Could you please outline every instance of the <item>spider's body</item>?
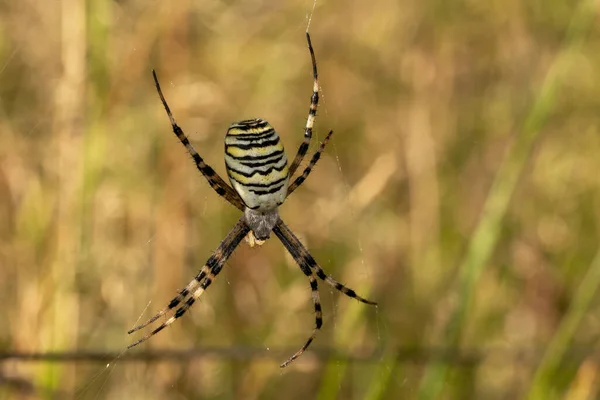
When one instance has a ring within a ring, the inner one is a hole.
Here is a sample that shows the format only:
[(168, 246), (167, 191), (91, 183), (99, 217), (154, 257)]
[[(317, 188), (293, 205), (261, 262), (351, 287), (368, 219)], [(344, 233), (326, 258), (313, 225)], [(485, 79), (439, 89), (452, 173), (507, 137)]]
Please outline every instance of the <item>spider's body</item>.
[(161, 311), (144, 323), (132, 329), (128, 333), (142, 329), (177, 307), (173, 315), (145, 336), (128, 346), (130, 348), (146, 340), (171, 324), (188, 310), (214, 280), (229, 257), (244, 237), (248, 236), (250, 245), (268, 239), (272, 231), (287, 249), (309, 280), (314, 304), (316, 326), (307, 342), (293, 355), (280, 366), (284, 367), (296, 359), (307, 349), (322, 325), (322, 313), (316, 276), (348, 296), (367, 304), (377, 304), (359, 296), (353, 291), (326, 274), (298, 239), (279, 217), (278, 208), (293, 191), (301, 185), (311, 172), (332, 135), (331, 130), (302, 173), (290, 184), (292, 178), (307, 152), (317, 111), (319, 89), (316, 62), (308, 31), (306, 35), (312, 62), (314, 81), (310, 107), (303, 140), (294, 159), (289, 167), (287, 157), (278, 135), (268, 123), (261, 119), (252, 119), (236, 122), (230, 126), (225, 137), (225, 160), (227, 173), (232, 186), (228, 185), (199, 155), (175, 121), (167, 104), (154, 71), (153, 75), (158, 93), (169, 118), (174, 132), (193, 158), (197, 167), (217, 193), (244, 213), (237, 223), (210, 257), (194, 279)]
[(253, 119), (238, 122), (231, 125), (225, 137), (225, 161), (228, 176), (233, 188), (241, 198), (247, 208), (260, 211), (266, 211), (274, 209), (283, 203), (286, 197), (289, 181), (287, 159), (283, 146), (276, 131), (265, 121), (261, 119)]

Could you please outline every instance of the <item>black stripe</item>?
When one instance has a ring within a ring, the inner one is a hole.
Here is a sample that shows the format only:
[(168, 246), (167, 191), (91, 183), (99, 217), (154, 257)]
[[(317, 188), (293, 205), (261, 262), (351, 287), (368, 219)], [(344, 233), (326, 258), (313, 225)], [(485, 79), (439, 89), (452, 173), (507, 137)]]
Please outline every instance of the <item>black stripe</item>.
[(276, 155), (283, 155), (285, 151), (281, 150), (278, 150), (273, 152), (266, 155), (262, 155), (256, 156), (252, 155), (242, 156), (235, 156), (228, 152), (227, 151), (227, 145), (225, 150), (229, 156), (236, 160), (246, 160), (250, 161), (261, 160), (265, 160), (269, 158), (273, 157)]
[(309, 145), (308, 143), (304, 142), (303, 142), (299, 148), (297, 157), (303, 157), (306, 155)]
[(212, 268), (214, 268), (214, 266), (218, 264), (218, 260), (216, 256), (214, 254), (210, 256), (206, 263), (206, 266), (208, 266), (212, 273)]
[(256, 119), (250, 119), (248, 120), (244, 120), (236, 122), (232, 124), (231, 124), (229, 129), (236, 128), (243, 130), (249, 130), (255, 128), (260, 128), (268, 126), (268, 122), (264, 120)]
[(230, 175), (229, 176), (229, 177), (237, 182), (241, 185), (246, 188), (254, 187), (263, 188), (269, 188), (282, 182), (286, 181), (288, 178), (288, 176), (284, 176), (284, 177), (274, 181), (267, 183), (253, 183), (249, 184), (241, 182), (240, 182)]
[(264, 191), (248, 189), (251, 193), (252, 192), (257, 195), (262, 195), (275, 193), (281, 189), (284, 185), (281, 185), (279, 186), (269, 190), (264, 190)]
[(250, 146), (250, 148), (266, 147), (271, 144), (275, 144), (279, 143), (279, 138), (276, 134), (272, 134), (265, 138), (253, 140), (234, 140), (230, 137), (225, 138), (225, 147), (238, 147), (246, 150), (245, 146)]
[(260, 143), (252, 143), (252, 142), (245, 144), (239, 144), (231, 145), (225, 144), (226, 149), (230, 147), (235, 147), (244, 150), (249, 150), (259, 148), (263, 148), (277, 145), (280, 142), (279, 137), (274, 138), (276, 139), (264, 141)]
[(185, 287), (179, 294), (179, 296), (178, 296), (171, 301), (168, 306), (169, 309), (175, 308), (181, 301), (184, 298), (189, 294), (189, 289), (188, 291)]
[(184, 305), (175, 312), (174, 316), (176, 319), (179, 318), (194, 304), (195, 300), (192, 296), (191, 298), (190, 298), (186, 301)]
[[(206, 165), (202, 167), (201, 172), (207, 176), (208, 177), (213, 177), (215, 174), (215, 170), (214, 172), (213, 168), (208, 165)], [(193, 157), (197, 164), (203, 163), (202, 162), (202, 160), (200, 156), (198, 156), (194, 155)]]
[(251, 160), (245, 161), (237, 161), (242, 165), (251, 168), (257, 168), (263, 166), (265, 166), (271, 164), (276, 164), (282, 160), (284, 156), (280, 155), (278, 157), (264, 161), (260, 162), (248, 162)]
[[(323, 280), (326, 280), (327, 276), (325, 274), (322, 269), (318, 269), (315, 271), (318, 277)], [(316, 263), (313, 258), (309, 259), (309, 265), (313, 268), (317, 267)], [(337, 287), (335, 288), (339, 290)]]
[(232, 166), (228, 166), (228, 170), (232, 171), (238, 174), (249, 178), (257, 174), (259, 175), (266, 176), (274, 170), (280, 172), (288, 166), (284, 163), (279, 169), (276, 165), (264, 171), (258, 170), (256, 170), (250, 173), (243, 172), (231, 167)]
[[(164, 323), (157, 328), (151, 332), (150, 336), (153, 336), (162, 330), (167, 326), (166, 323)], [(141, 343), (139, 340), (137, 343)], [(139, 339), (142, 341), (145, 341), (141, 339)]]
[(229, 139), (246, 140), (258, 140), (263, 139), (269, 136), (274, 134), (275, 132), (273, 128), (271, 128), (266, 131), (260, 133), (248, 134), (229, 134), (229, 131), (227, 134)]
[[(205, 291), (209, 285), (213, 282), (211, 281), (215, 278), (212, 279), (208, 277), (206, 279), (201, 286)], [(214, 271), (211, 271), (212, 274), (213, 272), (213, 277), (217, 276), (216, 275), (215, 273), (214, 275)]]
[[(180, 128), (178, 133), (177, 131), (175, 132), (178, 137), (182, 143), (183, 145), (187, 147), (190, 143), (186, 136), (185, 136), (181, 130)], [(179, 134), (180, 132), (181, 133), (181, 137)]]
[[(202, 281), (207, 274), (206, 273), (204, 270), (204, 266), (201, 270), (200, 274), (197, 275), (194, 279), (199, 283)], [(187, 292), (186, 295), (190, 292), (186, 289), (185, 289), (181, 292)]]
[[(296, 358), (300, 356), (309, 346), (312, 342), (314, 338), (312, 337), (310, 337), (301, 350), (303, 352), (299, 354)], [(284, 366), (287, 365), (286, 363)]]

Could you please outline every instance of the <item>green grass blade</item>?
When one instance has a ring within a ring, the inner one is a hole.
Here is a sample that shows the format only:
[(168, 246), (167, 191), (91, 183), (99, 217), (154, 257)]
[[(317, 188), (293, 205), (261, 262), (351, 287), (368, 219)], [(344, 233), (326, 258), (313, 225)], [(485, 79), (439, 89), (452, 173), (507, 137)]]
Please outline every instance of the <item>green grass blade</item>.
[(540, 365), (537, 370), (530, 388), (528, 399), (535, 400), (540, 399), (540, 400), (549, 398), (552, 387), (552, 378), (560, 367), (560, 363), (581, 321), (595, 296), (595, 294), (600, 286), (600, 248), (580, 285), (570, 306), (551, 342), (547, 349)]
[[(502, 222), (519, 178), (522, 172), (537, 138), (553, 109), (556, 97), (561, 87), (563, 75), (569, 66), (570, 54), (580, 49), (590, 28), (593, 16), (591, 1), (582, 3), (573, 18), (567, 33), (564, 48), (555, 59), (548, 71), (530, 112), (520, 132), (506, 156), (497, 174), (484, 205), (480, 221), (471, 238), (465, 259), (460, 268), (459, 287), (460, 301), (447, 328), (448, 345), (458, 346), (468, 313), (475, 286), (499, 238)], [(434, 362), (426, 369), (419, 391), (419, 399), (433, 399), (439, 396), (446, 380), (449, 366)]]

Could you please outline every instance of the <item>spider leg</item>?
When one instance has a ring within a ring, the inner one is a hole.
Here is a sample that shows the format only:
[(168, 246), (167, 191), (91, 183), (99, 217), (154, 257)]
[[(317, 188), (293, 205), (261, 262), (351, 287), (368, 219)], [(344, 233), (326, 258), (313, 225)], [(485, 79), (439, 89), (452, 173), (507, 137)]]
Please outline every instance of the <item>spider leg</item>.
[(324, 151), (325, 147), (329, 141), (333, 131), (331, 130), (326, 137), (315, 154), (313, 156), (307, 167), (304, 170), (302, 174), (295, 179), (293, 183), (289, 186), (286, 197), (288, 196), (302, 184), (308, 176), (320, 158), (322, 152)]
[(322, 325), (323, 321), (322, 316), (322, 310), (320, 301), (320, 297), (318, 289), (318, 285), (317, 281), (312, 272), (308, 267), (304, 265), (300, 265), (301, 270), (303, 271), (305, 275), (309, 277), (310, 284), (311, 288), (315, 312), (315, 323), (316, 325), (310, 337), (300, 349), (283, 363), (280, 365), (281, 369), (285, 367), (302, 355), (312, 342), (315, 338)]
[(192, 157), (198, 169), (204, 176), (207, 180), (209, 184), (219, 195), (223, 197), (231, 204), (242, 211), (244, 210), (245, 206), (237, 193), (218, 175), (214, 169), (204, 162), (203, 158), (198, 153), (189, 141), (181, 128), (177, 124), (174, 118), (163, 94), (156, 74), (155, 70), (152, 70), (154, 80), (157, 91), (171, 123), (173, 131)]
[(215, 255), (212, 255), (196, 276), (194, 278), (185, 288), (180, 291), (176, 297), (171, 300), (167, 306), (145, 322), (129, 330), (127, 333), (130, 334), (143, 328), (155, 321), (172, 309), (178, 306), (190, 293), (194, 292), (207, 275), (211, 270), (210, 263), (216, 259)]
[(347, 287), (337, 281), (330, 276), (326, 274), (322, 268), (317, 263), (297, 237), (293, 233), (285, 223), (280, 219), (277, 224), (273, 229), (274, 234), (278, 237), (298, 264), (308, 266), (321, 279), (326, 282), (337, 290), (340, 291), (346, 295), (359, 301), (371, 305), (377, 305), (377, 303), (364, 298), (358, 295), (354, 290)]
[(307, 42), (312, 62), (313, 76), (313, 93), (311, 97), (311, 101), (303, 140), (293, 161), (289, 168), (289, 175), (291, 178), (302, 161), (308, 149), (312, 135), (313, 128), (316, 117), (319, 98), (319, 88), (317, 67), (316, 60), (309, 33), (307, 31), (306, 34)]
[[(185, 313), (203, 293), (217, 276), (228, 258), (250, 230), (242, 216), (234, 227), (228, 234), (215, 251), (209, 258), (198, 274), (167, 306), (157, 314), (144, 323), (128, 331), (129, 334), (145, 327), (155, 321), (170, 310), (178, 306), (186, 297), (187, 299), (176, 311), (172, 316), (151, 332), (137, 341), (129, 345), (129, 349), (145, 341), (171, 324)], [(192, 297), (187, 297), (191, 292)]]

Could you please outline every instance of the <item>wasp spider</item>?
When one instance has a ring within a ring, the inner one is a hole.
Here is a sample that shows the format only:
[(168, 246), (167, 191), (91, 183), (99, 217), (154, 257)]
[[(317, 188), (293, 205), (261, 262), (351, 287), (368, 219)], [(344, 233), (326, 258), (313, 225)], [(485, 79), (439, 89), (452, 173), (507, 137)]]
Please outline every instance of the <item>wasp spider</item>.
[(277, 133), (267, 121), (260, 119), (244, 120), (231, 124), (225, 137), (225, 162), (231, 187), (210, 167), (196, 151), (174, 119), (161, 90), (155, 71), (153, 75), (157, 91), (171, 123), (174, 132), (193, 158), (197, 167), (217, 193), (244, 213), (195, 277), (167, 306), (147, 321), (127, 332), (132, 333), (145, 327), (177, 307), (173, 315), (145, 336), (131, 344), (129, 348), (136, 346), (170, 325), (193, 305), (214, 280), (233, 251), (245, 237), (251, 245), (260, 244), (274, 232), (298, 264), (303, 273), (308, 277), (312, 291), (316, 324), (312, 334), (301, 348), (280, 366), (285, 367), (301, 355), (312, 342), (322, 325), (322, 313), (316, 276), (348, 296), (367, 304), (376, 305), (376, 303), (363, 298), (325, 273), (295, 235), (279, 217), (278, 208), (306, 179), (319, 159), (333, 132), (330, 131), (302, 173), (290, 184), (290, 180), (298, 168), (307, 152), (311, 138), (319, 99), (319, 87), (316, 61), (309, 34), (305, 33), (312, 62), (313, 76), (313, 91), (303, 141), (289, 168), (287, 158)]

